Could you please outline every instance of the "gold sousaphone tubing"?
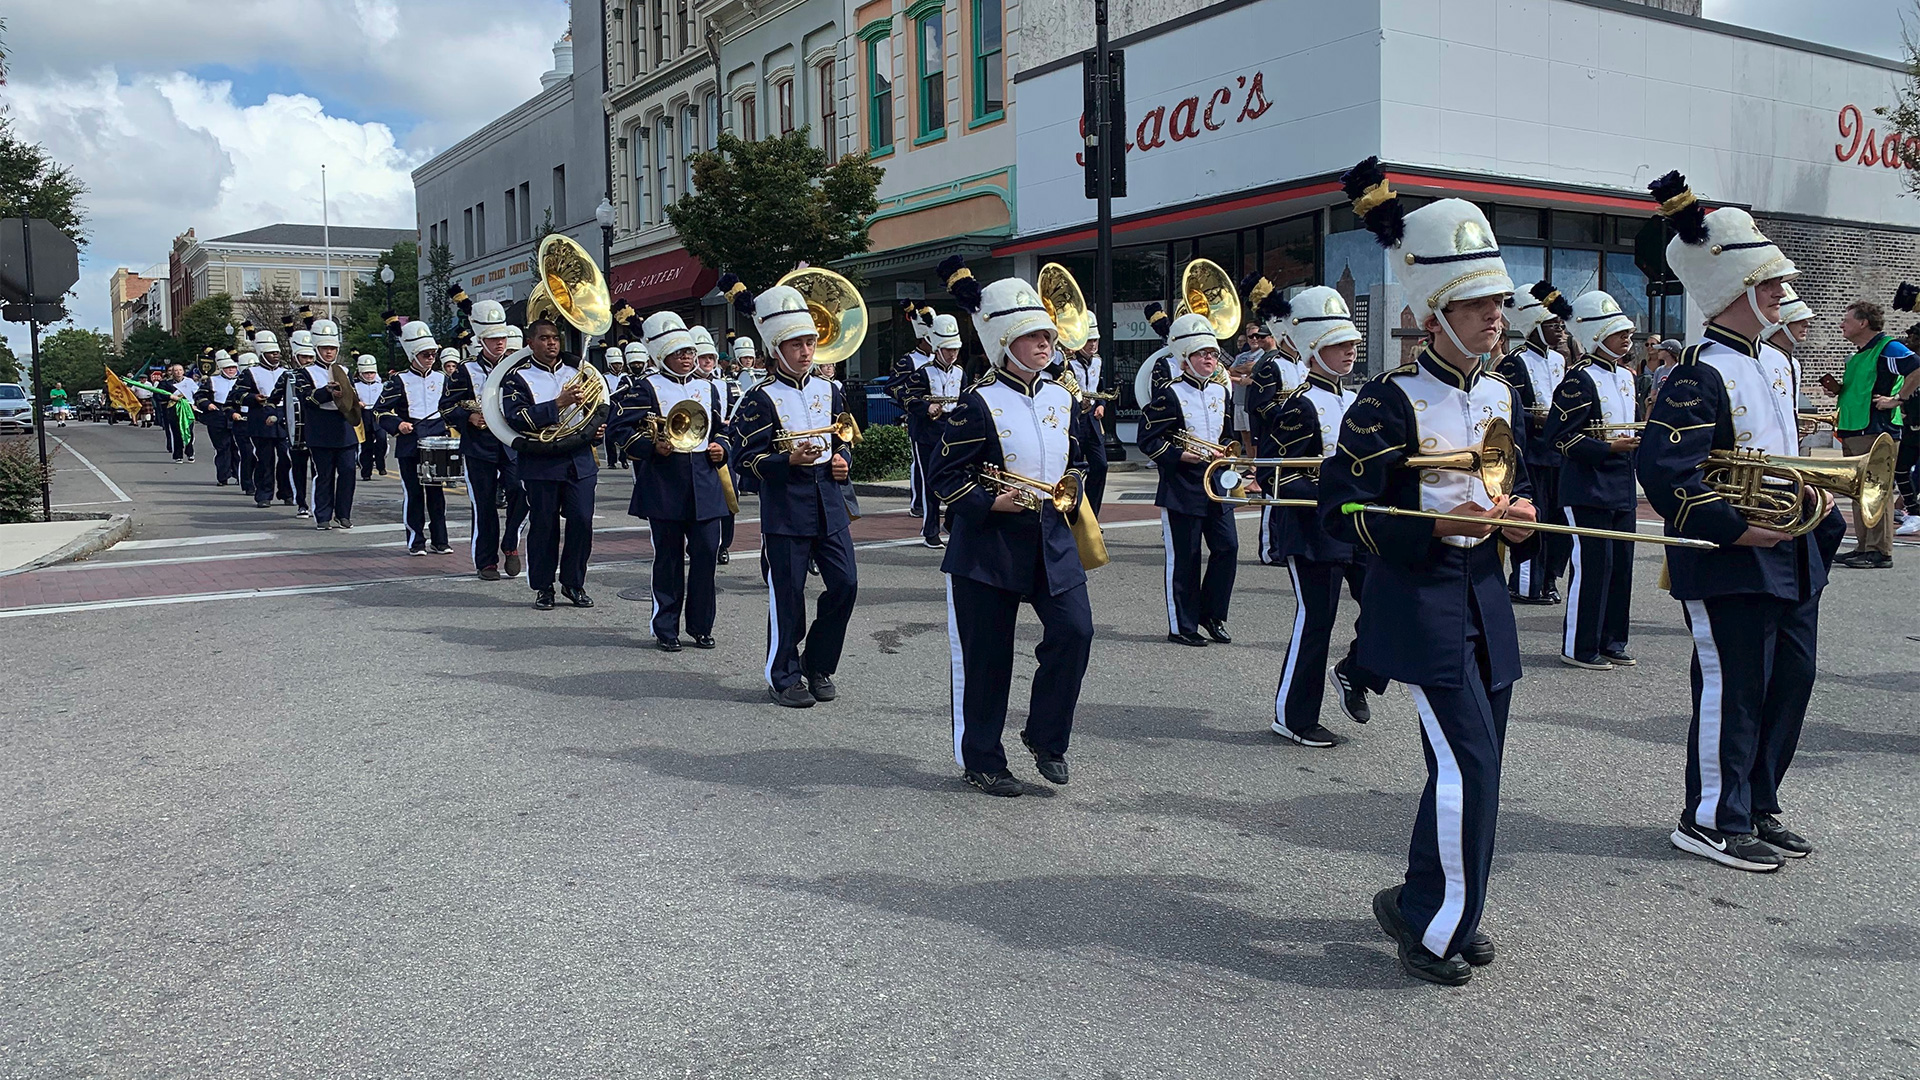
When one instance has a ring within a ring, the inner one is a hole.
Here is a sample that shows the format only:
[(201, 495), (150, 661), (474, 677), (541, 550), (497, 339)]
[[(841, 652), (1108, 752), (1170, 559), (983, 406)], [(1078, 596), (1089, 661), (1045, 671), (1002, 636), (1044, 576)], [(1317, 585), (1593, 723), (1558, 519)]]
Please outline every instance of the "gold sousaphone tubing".
[(1029, 510), (1039, 510), (1041, 498), (1047, 499), (1056, 511), (1064, 515), (1070, 515), (1080, 500), (1080, 488), (1077, 478), (1072, 474), (1063, 475), (1059, 481), (1052, 484), (989, 465), (981, 468), (981, 480), (997, 490), (1013, 494), (1020, 505)]
[(850, 412), (842, 412), (835, 419), (833, 423), (820, 428), (777, 432), (772, 439), (772, 445), (777, 450), (790, 453), (802, 442), (836, 439), (849, 445), (857, 445), (863, 437), (858, 425)]

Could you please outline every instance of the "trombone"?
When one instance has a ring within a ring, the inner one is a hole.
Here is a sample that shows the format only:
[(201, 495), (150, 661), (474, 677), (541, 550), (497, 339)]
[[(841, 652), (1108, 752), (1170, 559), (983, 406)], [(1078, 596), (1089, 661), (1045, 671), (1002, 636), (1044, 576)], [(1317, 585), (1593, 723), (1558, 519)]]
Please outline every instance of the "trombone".
[(1359, 503), (1343, 503), (1341, 509), (1344, 514), (1372, 513), (1390, 516), (1412, 517), (1440, 521), (1455, 521), (1540, 532), (1647, 543), (1707, 550), (1715, 550), (1719, 546), (1710, 541), (1642, 533), (1495, 518)]
[(792, 453), (801, 443), (836, 440), (851, 446), (860, 443), (862, 436), (858, 425), (850, 412), (841, 412), (832, 423), (820, 428), (778, 432), (772, 438), (772, 446), (776, 451)]
[(1189, 452), (1202, 457), (1235, 459), (1238, 455), (1237, 447), (1203, 439), (1184, 428), (1171, 432), (1170, 438), (1185, 452)]
[(1212, 501), (1233, 506), (1251, 506), (1300, 507), (1317, 505), (1315, 500), (1278, 498), (1272, 496), (1247, 494), (1248, 471), (1257, 469), (1296, 470), (1317, 475), (1324, 462), (1322, 458), (1275, 458), (1228, 456), (1209, 461), (1203, 474), (1203, 489), (1207, 498)]
[(1038, 511), (1044, 497), (1061, 515), (1069, 515), (1079, 503), (1080, 490), (1077, 478), (1071, 473), (1064, 475), (1058, 482), (1051, 484), (991, 465), (981, 467), (981, 480), (999, 491), (1011, 493), (1024, 509)]

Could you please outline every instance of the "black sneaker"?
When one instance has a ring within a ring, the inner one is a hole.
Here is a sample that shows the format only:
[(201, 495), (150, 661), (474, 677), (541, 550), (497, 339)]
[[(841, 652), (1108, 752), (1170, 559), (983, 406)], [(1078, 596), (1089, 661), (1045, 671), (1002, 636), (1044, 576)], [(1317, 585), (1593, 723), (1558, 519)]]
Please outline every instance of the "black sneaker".
[(1357, 724), (1367, 724), (1371, 718), (1366, 689), (1350, 681), (1341, 669), (1340, 664), (1337, 663), (1330, 668), (1330, 674), (1337, 689), (1341, 710), (1348, 719)]
[(1892, 556), (1884, 553), (1875, 552), (1869, 553), (1866, 558), (1856, 564), (1856, 568), (1879, 569), (1891, 568), (1893, 564)]
[(769, 686), (769, 696), (773, 702), (784, 707), (800, 709), (811, 708), (816, 701), (803, 682), (797, 682), (782, 690), (776, 690)]
[(931, 549), (939, 549), (945, 546), (940, 537), (936, 536), (927, 536), (922, 538), (924, 546)]
[[(534, 609), (545, 611), (553, 610), (555, 606), (554, 590), (550, 588), (536, 591), (536, 598), (532, 605)], [(422, 554), (422, 552), (416, 552), (413, 554)]]
[(310, 518), (312, 514), (311, 510), (303, 507), (298, 509), (296, 517), (300, 518)]
[(1756, 873), (1766, 873), (1778, 870), (1785, 862), (1780, 853), (1751, 834), (1729, 833), (1698, 826), (1684, 819), (1669, 837), (1674, 847), (1733, 868)]
[(717, 554), (717, 565), (728, 565), (730, 562), (730, 552), (726, 549), (721, 549)]
[(1619, 667), (1633, 666), (1637, 664), (1637, 660), (1623, 649), (1602, 649), (1600, 655), (1603, 659)]
[(1045, 751), (1034, 746), (1026, 733), (1021, 732), (1021, 741), (1035, 760), (1036, 768), (1042, 777), (1053, 784), (1063, 786), (1069, 782), (1069, 768), (1063, 755)]
[(691, 637), (692, 644), (697, 648), (705, 650), (710, 650), (716, 648), (716, 641), (711, 635), (697, 634)]
[(1598, 671), (1613, 671), (1614, 665), (1598, 653), (1589, 658), (1580, 658), (1562, 653), (1560, 659), (1562, 663), (1573, 667)]
[(1556, 587), (1550, 586), (1545, 591), (1546, 602), (1553, 605), (1558, 605), (1563, 603), (1564, 601), (1562, 596)]
[(353, 526), (350, 520), (345, 518), (334, 518), (334, 524), (336, 528), (344, 530), (351, 530)]
[(1478, 967), (1487, 966), (1495, 959), (1495, 949), (1490, 937), (1482, 930), (1477, 929), (1460, 950), (1460, 957), (1472, 966)]
[(501, 577), (497, 567), (490, 566), (479, 569), (476, 576), (481, 580), (486, 581), (499, 581)]
[(967, 783), (989, 795), (997, 797), (1020, 797), (1023, 793), (1023, 787), (1010, 771), (1004, 769), (989, 773), (972, 770), (966, 770), (965, 777)]
[(805, 678), (807, 689), (815, 700), (821, 702), (829, 702), (837, 699), (837, 690), (830, 675), (822, 674), (818, 675), (808, 674)]
[(1216, 620), (1202, 621), (1202, 627), (1214, 642), (1222, 644), (1231, 644), (1232, 640), (1223, 620)]
[(1269, 727), (1272, 732), (1299, 745), (1314, 748), (1330, 748), (1348, 741), (1317, 723), (1303, 732), (1295, 732), (1276, 719)]
[(1788, 829), (1772, 814), (1756, 814), (1753, 818), (1756, 835), (1768, 845), (1778, 850), (1781, 855), (1787, 858), (1803, 858), (1815, 850), (1810, 842), (1798, 834)]
[(1466, 984), (1472, 976), (1472, 967), (1462, 959), (1438, 957), (1425, 947), (1405, 923), (1398, 906), (1401, 886), (1395, 886), (1378, 892), (1373, 900), (1373, 912), (1377, 922), (1397, 947), (1400, 964), (1407, 973), (1417, 978), (1442, 985), (1457, 986)]
[(1189, 632), (1169, 633), (1166, 639), (1171, 643), (1195, 647), (1203, 647), (1207, 646), (1207, 640), (1197, 633)]

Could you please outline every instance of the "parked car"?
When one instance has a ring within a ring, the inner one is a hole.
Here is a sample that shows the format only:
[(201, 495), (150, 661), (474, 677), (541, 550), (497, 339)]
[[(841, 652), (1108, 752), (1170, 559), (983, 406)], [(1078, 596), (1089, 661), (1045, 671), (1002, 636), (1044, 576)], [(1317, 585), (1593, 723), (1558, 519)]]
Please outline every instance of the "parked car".
[(108, 407), (104, 392), (100, 390), (83, 390), (79, 392), (76, 418), (83, 422), (97, 422), (109, 420), (111, 411)]
[(0, 434), (13, 434), (31, 432), (34, 424), (32, 399), (20, 384), (0, 383)]

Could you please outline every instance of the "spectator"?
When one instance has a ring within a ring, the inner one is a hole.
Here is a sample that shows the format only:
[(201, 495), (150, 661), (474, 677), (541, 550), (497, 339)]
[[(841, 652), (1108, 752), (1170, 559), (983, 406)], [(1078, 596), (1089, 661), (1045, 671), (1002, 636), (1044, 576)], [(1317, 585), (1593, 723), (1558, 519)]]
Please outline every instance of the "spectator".
[(56, 419), (58, 427), (66, 427), (70, 407), (67, 393), (64, 389), (62, 382), (56, 381), (53, 387), (49, 392), (49, 405), (48, 412)]
[(1651, 397), (1653, 382), (1649, 367), (1650, 353), (1643, 351), (1641, 355), (1629, 360), (1628, 366), (1634, 375), (1635, 396), (1637, 405), (1635, 420), (1644, 420)]
[[(1911, 350), (1884, 332), (1884, 311), (1878, 304), (1858, 299), (1847, 307), (1841, 321), (1841, 335), (1858, 350), (1845, 362), (1841, 377), (1823, 376), (1820, 384), (1837, 398), (1836, 432), (1845, 455), (1865, 454), (1880, 434), (1893, 434), (1897, 407), (1920, 386), (1914, 373), (1920, 370), (1920, 361)], [(1835, 564), (1856, 568), (1886, 568), (1892, 565), (1893, 514), (1884, 514), (1876, 526), (1866, 527), (1856, 502), (1854, 518), (1856, 550)], [(1904, 496), (1912, 493), (1911, 479), (1904, 481)]]

